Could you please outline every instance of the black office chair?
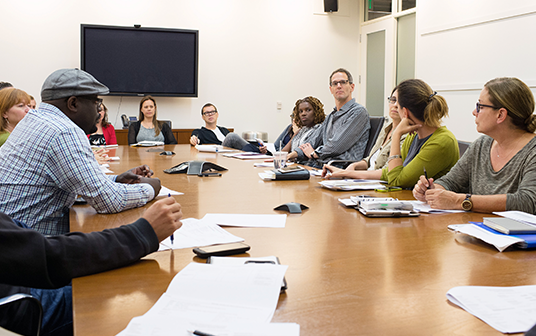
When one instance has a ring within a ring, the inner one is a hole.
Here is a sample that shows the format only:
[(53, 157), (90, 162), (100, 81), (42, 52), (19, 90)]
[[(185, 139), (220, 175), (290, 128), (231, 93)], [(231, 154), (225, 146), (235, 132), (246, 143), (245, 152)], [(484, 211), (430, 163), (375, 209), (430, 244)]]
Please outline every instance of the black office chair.
[[(369, 138), (367, 144), (363, 157), (369, 156), (371, 150), (375, 144), (376, 140), (377, 140), (382, 128), (386, 118), (383, 116), (369, 116), (370, 124)], [(345, 168), (356, 160), (332, 160), (327, 163), (330, 165), (334, 165), (337, 167), (345, 169)]]
[(169, 120), (160, 120), (165, 123), (169, 126), (170, 129), (172, 129), (172, 122)]
[(35, 298), (28, 294), (13, 294), (13, 295), (0, 299), (0, 326), (5, 329), (23, 335), (34, 335), (39, 336), (41, 331), (42, 316), (43, 314), (41, 303)]
[(458, 140), (459, 152), (461, 158), (465, 152), (468, 148), (470, 146), (471, 142), (467, 142)]

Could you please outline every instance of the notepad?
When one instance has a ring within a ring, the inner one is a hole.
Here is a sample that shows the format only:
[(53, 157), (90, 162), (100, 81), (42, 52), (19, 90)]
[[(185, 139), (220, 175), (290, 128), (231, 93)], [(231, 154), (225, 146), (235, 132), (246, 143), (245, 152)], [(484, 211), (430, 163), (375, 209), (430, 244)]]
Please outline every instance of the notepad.
[(518, 221), (509, 218), (499, 217), (483, 217), (483, 224), (493, 229), (502, 233), (510, 235), (521, 234), (536, 234), (536, 226)]

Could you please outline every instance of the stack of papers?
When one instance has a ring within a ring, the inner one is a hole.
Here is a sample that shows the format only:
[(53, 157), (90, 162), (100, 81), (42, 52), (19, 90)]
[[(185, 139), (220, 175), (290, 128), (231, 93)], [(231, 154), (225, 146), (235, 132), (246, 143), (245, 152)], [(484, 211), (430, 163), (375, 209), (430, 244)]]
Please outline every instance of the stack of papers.
[(318, 183), (323, 187), (333, 190), (347, 191), (358, 190), (372, 190), (385, 187), (380, 183), (386, 183), (385, 181), (375, 180), (364, 180), (360, 179), (356, 180), (350, 179), (343, 180), (325, 180)]
[(270, 324), (277, 305), (282, 281), (288, 266), (268, 264), (250, 264), (235, 266), (191, 263), (175, 276), (167, 290), (150, 310), (142, 316), (134, 318), (119, 335), (151, 335), (155, 336), (168, 335), (191, 336), (188, 330), (217, 335), (299, 336), (299, 325), (292, 323)]
[(515, 244), (523, 245), (524, 241), (522, 238), (511, 236), (496, 232), (489, 228), (484, 228), (475, 224), (456, 224), (450, 225), (447, 228), (457, 233), (461, 233), (466, 234), (473, 237), (481, 240), (489, 244), (495, 246), (501, 253), (507, 248)]
[(520, 333), (528, 331), (532, 326), (536, 324), (536, 286), (498, 287), (468, 286), (462, 286), (460, 287), (455, 287), (448, 291), (446, 295), (448, 300), (490, 325), (490, 326), (503, 333)]

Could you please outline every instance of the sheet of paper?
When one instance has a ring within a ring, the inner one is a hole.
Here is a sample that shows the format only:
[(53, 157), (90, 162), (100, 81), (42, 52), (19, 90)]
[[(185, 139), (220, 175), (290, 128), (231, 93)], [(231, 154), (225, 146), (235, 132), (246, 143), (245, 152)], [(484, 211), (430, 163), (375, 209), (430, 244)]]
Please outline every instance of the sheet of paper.
[(300, 326), (295, 323), (258, 323), (254, 324), (246, 322), (242, 324), (229, 325), (225, 324), (213, 324), (194, 322), (190, 322), (180, 318), (174, 318), (150, 317), (142, 316), (133, 318), (126, 329), (116, 335), (119, 336), (138, 336), (142, 335), (161, 336), (167, 336), (171, 335), (182, 336), (193, 336), (188, 330), (199, 330), (206, 333), (210, 331), (214, 334), (220, 336), (300, 336)]
[(272, 319), (279, 297), (281, 282), (288, 267), (281, 265), (251, 264), (236, 266), (190, 263), (174, 277), (167, 290), (150, 310), (141, 317), (135, 318), (120, 335), (188, 335), (185, 330), (198, 330), (217, 335), (234, 335), (226, 332), (238, 332), (240, 327), (253, 331), (252, 335), (283, 335), (274, 333), (265, 334), (261, 333), (264, 327), (273, 328), (273, 332), (280, 330), (284, 332), (296, 332), (296, 326), (271, 326), (267, 323)]
[(466, 234), (479, 239), (485, 242), (494, 246), (502, 253), (508, 247), (517, 243), (523, 242), (523, 239), (510, 236), (504, 235), (495, 234), (491, 232), (481, 228), (473, 224), (455, 224), (447, 226), (449, 229), (458, 233)]
[(234, 152), (238, 150), (234, 149), (225, 148), (221, 145), (196, 145), (195, 147), (198, 151), (203, 152), (212, 152), (216, 153), (221, 152)]
[(273, 162), (264, 162), (260, 163), (254, 163), (254, 167), (260, 167), (269, 168), (273, 168), (274, 166)]
[(501, 212), (493, 212), (493, 214), (507, 218), (528, 223), (526, 224), (536, 225), (536, 216), (525, 212), (519, 211), (505, 211)]
[(268, 155), (254, 152), (241, 152), (239, 153), (232, 153), (222, 154), (226, 157), (241, 159), (245, 160), (246, 159), (269, 159), (274, 157)]
[(111, 174), (115, 173), (113, 171), (109, 169), (109, 165), (107, 164), (103, 164), (98, 166), (100, 167), (100, 168), (103, 173), (107, 174)]
[(312, 176), (321, 177), (322, 173), (322, 170), (315, 169), (311, 169), (310, 171), (310, 175)]
[(455, 287), (449, 290), (446, 295), (448, 300), (464, 309), (468, 312), (482, 320), (497, 330), (503, 333), (518, 333), (525, 332), (536, 324), (536, 286), (500, 287), (467, 286)]
[(283, 228), (285, 227), (287, 215), (285, 214), (206, 214), (202, 219), (224, 226), (256, 227), (279, 228)]
[(244, 239), (233, 235), (219, 226), (212, 222), (204, 219), (200, 220), (191, 218), (181, 220), (183, 226), (174, 232), (174, 241), (172, 245), (170, 237), (163, 240), (160, 244), (159, 251), (167, 250), (172, 248), (175, 249), (189, 248), (201, 246), (239, 242), (244, 241)]
[(183, 195), (184, 193), (172, 190), (164, 186), (161, 186), (161, 188), (159, 194), (158, 193), (157, 197), (161, 197), (163, 196), (167, 197), (170, 195)]
[(432, 209), (427, 203), (419, 201), (409, 201), (412, 203), (414, 210), (423, 213), (458, 213), (465, 212), (462, 210), (452, 210)]
[(384, 185), (382, 185), (380, 180), (356, 180), (347, 179), (343, 180), (325, 180), (318, 183), (326, 188), (334, 190), (341, 190), (345, 191), (356, 190), (372, 190), (380, 188), (384, 188)]

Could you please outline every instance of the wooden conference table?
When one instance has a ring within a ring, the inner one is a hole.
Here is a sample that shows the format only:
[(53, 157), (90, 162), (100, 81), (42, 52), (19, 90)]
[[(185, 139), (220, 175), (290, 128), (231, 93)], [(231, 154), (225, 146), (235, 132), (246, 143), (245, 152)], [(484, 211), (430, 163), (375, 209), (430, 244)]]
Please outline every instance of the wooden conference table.
[[(294, 201), (307, 205), (310, 209), (301, 214), (288, 215), (285, 229), (263, 228), (226, 228), (230, 232), (242, 238), (252, 247), (248, 254), (254, 257), (276, 255), (289, 268), (286, 274), (289, 289), (281, 296), (272, 322), (294, 322), (300, 324), (302, 335), (499, 335), (502, 334), (468, 313), (448, 303), (445, 294), (451, 287), (467, 285), (496, 286), (536, 285), (536, 252), (519, 250), (500, 253), (494, 248), (464, 236), (456, 236), (447, 230), (447, 225), (481, 220), (483, 215), (474, 213), (422, 215), (417, 218), (369, 219), (352, 209), (341, 206), (336, 199), (357, 194), (386, 195), (373, 192), (336, 192), (320, 188), (315, 177), (307, 181), (280, 181), (264, 182), (257, 175), (266, 168), (253, 168), (253, 162), (227, 158), (215, 153), (199, 153), (188, 145), (164, 146), (175, 152), (175, 156), (162, 156), (145, 148), (132, 148), (121, 146), (109, 154), (122, 158), (119, 162), (112, 162), (110, 169), (118, 173), (140, 164), (148, 164), (166, 187), (183, 192), (182, 196), (173, 196), (182, 204), (184, 217), (202, 218), (206, 213), (248, 213), (267, 214), (278, 213), (272, 208), (284, 203)], [(74, 335), (114, 335), (124, 329), (132, 318), (144, 314), (165, 291), (173, 276), (190, 262), (205, 262), (195, 257), (191, 249), (153, 253), (134, 265), (73, 280)], [(74, 206), (71, 212), (71, 230), (87, 232), (109, 228), (132, 222), (143, 214), (144, 208), (130, 210), (117, 214), (99, 215), (90, 206)], [(166, 174), (162, 171), (181, 162), (193, 159), (212, 161), (229, 168), (221, 177), (204, 177)], [(401, 199), (414, 199), (409, 191), (389, 193)]]

